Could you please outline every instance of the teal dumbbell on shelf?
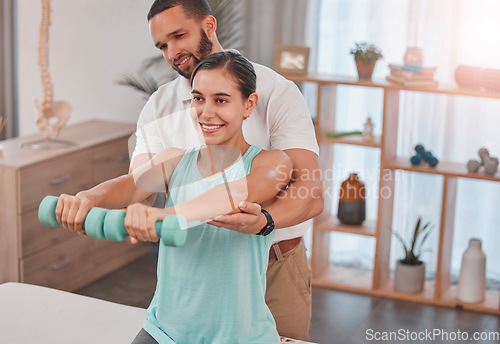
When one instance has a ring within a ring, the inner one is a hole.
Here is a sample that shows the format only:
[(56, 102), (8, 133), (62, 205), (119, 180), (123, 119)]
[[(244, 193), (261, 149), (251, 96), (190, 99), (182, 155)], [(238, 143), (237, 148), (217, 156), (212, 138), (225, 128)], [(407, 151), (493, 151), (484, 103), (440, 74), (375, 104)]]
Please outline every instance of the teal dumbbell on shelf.
[[(100, 239), (105, 239), (115, 241), (123, 241), (129, 236), (124, 224), (126, 210), (112, 210), (96, 207), (90, 210), (85, 219), (83, 226), (87, 235), (93, 238)], [(180, 246), (184, 245), (187, 235), (187, 222), (183, 216), (175, 215), (168, 215), (162, 221), (158, 221), (155, 226), (158, 236), (166, 246)], [(55, 211), (59, 197), (51, 196), (46, 196), (40, 204), (38, 212), (39, 221), (43, 224), (52, 227), (61, 227), (57, 221)]]

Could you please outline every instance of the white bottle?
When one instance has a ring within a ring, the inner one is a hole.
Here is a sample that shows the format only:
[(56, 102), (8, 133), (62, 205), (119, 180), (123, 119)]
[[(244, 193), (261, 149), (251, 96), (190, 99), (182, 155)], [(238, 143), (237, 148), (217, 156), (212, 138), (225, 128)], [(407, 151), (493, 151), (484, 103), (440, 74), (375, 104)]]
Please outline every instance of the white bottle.
[(364, 124), (364, 128), (362, 134), (362, 139), (366, 141), (373, 141), (374, 139), (373, 131), (374, 127), (373, 122), (372, 122), (370, 117), (369, 116), (367, 120)]
[(471, 303), (475, 303), (484, 301), (486, 290), (486, 257), (481, 248), (481, 240), (473, 238), (469, 240), (469, 246), (465, 251), (462, 258), (462, 263), (458, 286), (458, 291), (457, 298), (461, 301)]

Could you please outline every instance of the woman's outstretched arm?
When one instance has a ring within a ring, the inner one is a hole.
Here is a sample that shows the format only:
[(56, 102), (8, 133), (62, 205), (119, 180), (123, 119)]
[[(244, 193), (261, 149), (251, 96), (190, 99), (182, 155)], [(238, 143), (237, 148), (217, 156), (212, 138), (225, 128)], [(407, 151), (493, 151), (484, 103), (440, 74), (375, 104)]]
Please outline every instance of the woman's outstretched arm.
[[(123, 208), (131, 204), (142, 201), (161, 188), (164, 188), (164, 177), (169, 178), (178, 161), (185, 150), (173, 149), (169, 149), (157, 154), (152, 160), (136, 169), (130, 173), (104, 182), (90, 189), (82, 191), (73, 196), (65, 194), (60, 195), (56, 209), (56, 217), (59, 223), (64, 227), (80, 233), (84, 233), (83, 224), (85, 218), (88, 212), (94, 207), (100, 207), (112, 209)], [(156, 174), (159, 169), (166, 172), (161, 175), (161, 180), (157, 180), (156, 189), (138, 182), (139, 176), (147, 174)], [(163, 162), (159, 167), (159, 161)]]

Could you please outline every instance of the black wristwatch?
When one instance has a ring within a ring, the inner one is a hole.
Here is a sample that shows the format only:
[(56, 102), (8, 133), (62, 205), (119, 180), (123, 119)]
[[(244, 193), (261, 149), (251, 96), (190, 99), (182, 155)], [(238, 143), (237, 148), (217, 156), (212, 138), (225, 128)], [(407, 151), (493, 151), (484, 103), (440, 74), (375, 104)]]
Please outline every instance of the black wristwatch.
[(267, 224), (264, 227), (257, 235), (267, 236), (268, 235), (275, 229), (275, 225), (273, 220), (270, 214), (266, 210), (262, 209), (261, 208), (261, 212), (265, 215), (267, 220)]

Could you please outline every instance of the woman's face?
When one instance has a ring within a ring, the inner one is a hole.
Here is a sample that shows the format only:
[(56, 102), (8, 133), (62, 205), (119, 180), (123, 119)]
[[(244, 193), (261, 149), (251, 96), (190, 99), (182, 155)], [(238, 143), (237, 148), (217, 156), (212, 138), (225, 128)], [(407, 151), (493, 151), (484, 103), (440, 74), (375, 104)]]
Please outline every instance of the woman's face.
[(219, 145), (223, 144), (237, 146), (237, 147), (243, 142), (242, 125), (243, 120), (249, 116), (254, 109), (257, 102), (257, 96), (254, 92), (249, 98), (244, 99), (234, 79), (230, 73), (225, 70), (219, 69), (212, 70), (200, 70), (196, 75), (193, 81), (191, 108), (194, 109), (195, 123), (200, 129), (207, 145)]

